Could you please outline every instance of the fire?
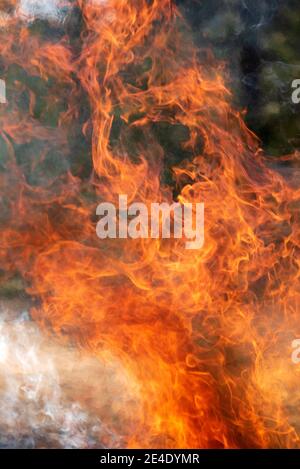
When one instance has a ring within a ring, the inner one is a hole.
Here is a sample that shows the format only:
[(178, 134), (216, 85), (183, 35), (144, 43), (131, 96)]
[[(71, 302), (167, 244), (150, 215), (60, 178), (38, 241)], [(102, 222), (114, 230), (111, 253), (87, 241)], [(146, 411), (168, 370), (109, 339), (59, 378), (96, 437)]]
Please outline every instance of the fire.
[[(0, 27), (0, 48), (4, 63), (3, 78), (7, 80), (8, 104), (1, 107), (1, 151), (5, 169), (0, 171), (1, 203), (0, 259), (4, 282), (18, 274), (33, 300), (30, 314), (40, 329), (60, 342), (61, 350), (71, 347), (103, 364), (117, 363), (124, 377), (124, 393), (117, 393), (112, 379), (111, 390), (118, 398), (118, 419), (114, 418), (114, 406), (93, 406), (92, 411), (112, 434), (120, 435), (114, 444), (135, 448), (223, 448), (300, 447), (300, 424), (294, 415), (298, 405), (299, 369), (291, 361), (291, 342), (299, 333), (300, 262), (299, 189), (272, 167), (271, 161), (262, 152), (259, 141), (243, 122), (243, 115), (232, 107), (230, 92), (226, 86), (224, 64), (217, 63), (208, 51), (202, 51), (201, 60), (181, 13), (170, 0), (80, 0), (72, 2), (50, 2), (70, 13), (73, 6), (82, 20), (81, 36), (71, 41), (65, 21), (61, 23), (64, 34), (49, 36), (33, 28), (32, 15), (18, 15), (19, 1), (5, 1)], [(129, 203), (138, 200), (149, 206), (153, 202), (205, 202), (205, 243), (201, 250), (186, 250), (182, 239), (98, 239), (96, 235), (96, 207), (101, 201), (117, 203), (119, 194), (127, 194)], [(299, 162), (299, 154), (280, 159), (279, 164)], [(84, 387), (82, 399), (89, 408), (89, 389)], [(99, 384), (99, 399), (105, 400), (107, 391)], [(172, 166), (172, 182), (165, 169)], [(102, 445), (103, 432), (99, 430), (98, 441)]]

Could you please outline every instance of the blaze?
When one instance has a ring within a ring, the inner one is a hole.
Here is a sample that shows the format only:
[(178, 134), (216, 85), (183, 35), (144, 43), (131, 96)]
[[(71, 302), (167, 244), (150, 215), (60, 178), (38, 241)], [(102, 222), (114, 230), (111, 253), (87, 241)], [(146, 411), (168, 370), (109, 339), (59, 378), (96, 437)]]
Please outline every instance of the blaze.
[[(209, 50), (200, 51), (194, 46), (191, 33), (178, 8), (169, 0), (79, 0), (72, 2), (52, 2), (67, 13), (74, 7), (80, 20), (81, 36), (71, 40), (66, 27), (59, 37), (36, 30), (26, 9), (19, 15), (20, 1), (6, 0), (0, 23), (0, 49), (7, 83), (8, 103), (0, 108), (1, 135), (0, 204), (0, 256), (3, 282), (18, 275), (32, 299), (31, 317), (45, 334), (54, 335), (62, 347), (75, 346), (83, 354), (105, 362), (117, 363), (132, 386), (130, 397), (118, 403), (118, 420), (110, 407), (93, 406), (111, 433), (121, 433), (122, 443), (130, 448), (227, 448), (300, 447), (300, 424), (294, 414), (299, 405), (298, 390), (299, 368), (292, 364), (290, 343), (299, 335), (300, 261), (299, 188), (281, 174), (279, 166), (298, 164), (299, 154), (277, 159), (278, 170), (261, 149), (259, 140), (245, 125), (242, 113), (235, 109), (227, 86), (224, 64), (216, 62)], [(126, 194), (129, 202), (140, 201), (149, 206), (153, 202), (205, 202), (205, 244), (200, 250), (187, 250), (182, 239), (99, 239), (96, 235), (96, 207), (101, 201), (118, 204), (119, 194)]]

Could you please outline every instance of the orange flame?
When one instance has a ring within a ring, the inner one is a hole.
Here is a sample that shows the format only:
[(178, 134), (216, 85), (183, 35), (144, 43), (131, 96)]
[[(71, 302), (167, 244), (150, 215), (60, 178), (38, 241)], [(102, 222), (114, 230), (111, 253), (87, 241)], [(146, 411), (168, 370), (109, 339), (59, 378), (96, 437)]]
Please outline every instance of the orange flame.
[[(299, 371), (290, 361), (290, 344), (299, 331), (299, 247), (299, 190), (275, 171), (260, 149), (258, 140), (244, 124), (242, 115), (231, 106), (231, 93), (225, 86), (223, 64), (217, 64), (208, 51), (203, 51), (204, 60), (200, 61), (187, 26), (179, 11), (170, 0), (77, 0), (85, 25), (76, 46), (65, 36), (57, 41), (32, 33), (29, 22), (11, 14), (0, 31), (0, 46), (7, 74), (15, 73), (14, 97), (0, 115), (2, 144), (6, 160), (6, 170), (0, 173), (2, 203), (0, 252), (1, 264), (6, 277), (19, 272), (26, 283), (28, 293), (38, 300), (31, 314), (41, 327), (97, 357), (116, 357), (136, 387), (136, 402), (124, 404), (122, 431), (127, 447), (202, 448), (300, 447), (300, 424), (293, 414), (298, 404), (297, 388)], [(118, 194), (128, 194), (128, 201), (156, 202), (173, 200), (173, 187), (165, 182), (163, 169), (178, 151), (184, 156), (180, 164), (173, 164), (173, 174), (179, 202), (205, 202), (205, 246), (199, 251), (187, 251), (182, 240), (98, 240), (95, 230), (95, 208), (100, 201), (117, 202)], [(79, 149), (70, 146), (72, 130), (79, 123), (85, 142), (90, 142), (94, 174), (88, 179), (81, 176), (81, 166), (74, 172), (67, 164)], [(47, 122), (46, 113), (68, 95), (68, 106), (60, 112), (56, 127)], [(107, 408), (106, 425), (115, 431), (120, 424)], [(37, 98), (42, 89), (45, 112), (37, 115)], [(29, 108), (21, 110), (20, 97), (26, 90), (29, 94)], [(91, 117), (80, 122), (81, 102), (85, 102)], [(53, 159), (69, 170), (53, 175)], [(36, 141), (29, 157), (28, 145)], [(293, 155), (289, 161), (297, 161), (300, 155)], [(172, 143), (163, 140), (168, 132)]]

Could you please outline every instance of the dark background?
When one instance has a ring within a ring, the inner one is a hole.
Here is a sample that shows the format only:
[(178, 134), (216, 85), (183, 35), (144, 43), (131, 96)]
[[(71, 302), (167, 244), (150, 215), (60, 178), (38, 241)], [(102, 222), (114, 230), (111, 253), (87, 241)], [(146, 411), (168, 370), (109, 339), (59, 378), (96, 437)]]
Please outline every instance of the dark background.
[(178, 4), (187, 18), (193, 30), (195, 41), (201, 48), (205, 45), (212, 46), (216, 56), (227, 62), (230, 76), (230, 84), (237, 105), (248, 110), (246, 119), (250, 128), (258, 134), (267, 153), (274, 156), (290, 153), (300, 148), (300, 104), (296, 105), (291, 102), (292, 91), (291, 84), (294, 79), (300, 78), (300, 0), (176, 0)]

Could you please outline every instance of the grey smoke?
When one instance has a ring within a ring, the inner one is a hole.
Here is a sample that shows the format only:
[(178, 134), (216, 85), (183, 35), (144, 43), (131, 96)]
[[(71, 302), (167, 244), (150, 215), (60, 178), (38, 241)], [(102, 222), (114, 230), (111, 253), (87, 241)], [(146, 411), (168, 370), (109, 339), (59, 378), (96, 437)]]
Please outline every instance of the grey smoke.
[(0, 448), (84, 448), (119, 447), (124, 443), (118, 429), (111, 429), (107, 422), (123, 420), (123, 411), (128, 408), (129, 401), (136, 397), (136, 390), (130, 390), (131, 385), (120, 364), (112, 357), (104, 362), (93, 357), (80, 354), (76, 348), (63, 346), (53, 338), (44, 335), (26, 313), (11, 319), (11, 314), (1, 310), (0, 316)]
[(63, 21), (66, 15), (66, 10), (61, 7), (58, 0), (20, 0), (19, 8), (18, 11), (19, 15), (25, 17), (29, 19), (46, 19), (52, 21)]

